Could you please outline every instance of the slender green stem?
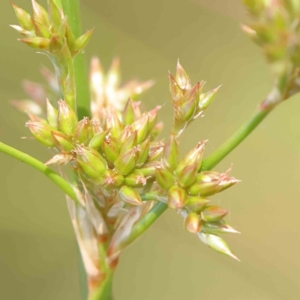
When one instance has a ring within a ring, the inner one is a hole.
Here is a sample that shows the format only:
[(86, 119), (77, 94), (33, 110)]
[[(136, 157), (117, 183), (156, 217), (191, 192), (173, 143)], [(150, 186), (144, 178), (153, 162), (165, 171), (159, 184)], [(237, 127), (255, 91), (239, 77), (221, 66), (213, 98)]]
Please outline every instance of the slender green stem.
[(132, 229), (130, 236), (121, 244), (121, 248), (125, 247), (130, 244), (134, 241), (146, 231), (163, 213), (167, 210), (168, 206), (166, 203), (158, 201), (154, 206), (141, 220), (136, 223)]
[[(263, 121), (265, 117), (269, 114), (273, 107), (268, 108), (270, 109), (260, 109), (247, 121), (222, 145), (203, 162), (202, 170), (210, 170), (215, 166), (233, 150)], [(140, 221), (135, 224), (130, 235), (126, 241), (122, 245), (122, 247), (129, 245), (148, 229), (168, 208), (167, 204), (162, 202), (158, 202)], [(147, 194), (144, 194), (145, 200), (149, 200)]]
[[(86, 116), (90, 117), (90, 102), (89, 87), (87, 71), (84, 55), (80, 53), (74, 58), (74, 67), (76, 87), (76, 97), (77, 111), (79, 120)], [(64, 13), (68, 16), (68, 22), (73, 33), (76, 39), (81, 35), (81, 28), (80, 7), (79, 0), (64, 0), (62, 1)]]
[(266, 110), (259, 110), (248, 120), (227, 140), (217, 149), (206, 159), (204, 161), (202, 166), (202, 170), (210, 170), (226, 157), (229, 153), (233, 150), (253, 131), (265, 118), (269, 114), (272, 109)]
[(42, 173), (55, 183), (59, 188), (63, 191), (72, 199), (76, 201), (77, 201), (76, 195), (71, 185), (64, 179), (61, 176), (38, 160), (25, 153), (22, 152), (5, 144), (0, 142), (0, 152), (4, 153), (21, 161), (33, 167)]

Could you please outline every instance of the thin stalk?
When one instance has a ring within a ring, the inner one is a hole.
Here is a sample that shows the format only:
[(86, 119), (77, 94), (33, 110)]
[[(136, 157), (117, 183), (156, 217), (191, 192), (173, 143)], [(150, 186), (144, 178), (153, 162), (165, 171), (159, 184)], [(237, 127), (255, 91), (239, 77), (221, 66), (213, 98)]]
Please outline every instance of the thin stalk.
[(20, 161), (25, 163), (31, 166), (39, 171), (49, 178), (52, 181), (66, 194), (72, 199), (77, 202), (76, 194), (75, 193), (71, 185), (57, 173), (48, 167), (44, 165), (44, 163), (34, 158), (29, 155), (9, 146), (5, 144), (0, 142), (0, 152), (4, 153), (19, 160)]
[[(245, 139), (265, 118), (271, 111), (274, 107), (274, 106), (267, 109), (260, 109), (247, 121), (223, 144), (203, 162), (202, 170), (210, 170), (215, 166), (223, 159)], [(141, 220), (134, 225), (131, 233), (127, 240), (125, 240), (121, 247), (126, 246), (130, 244), (134, 241), (148, 229), (168, 208), (167, 204), (161, 202), (157, 202), (154, 206)]]
[[(74, 58), (74, 67), (76, 87), (76, 100), (77, 110), (79, 121), (85, 116), (90, 116), (90, 102), (89, 87), (87, 71), (84, 55), (80, 53)], [(81, 34), (82, 29), (81, 28), (80, 7), (79, 0), (63, 0), (62, 3), (64, 12), (67, 16), (69, 25), (75, 37), (78, 38)]]
[(246, 138), (265, 118), (271, 111), (272, 109), (266, 110), (259, 110), (248, 120), (227, 140), (217, 149), (208, 157), (204, 161), (202, 166), (202, 170), (209, 170), (216, 166), (220, 162)]

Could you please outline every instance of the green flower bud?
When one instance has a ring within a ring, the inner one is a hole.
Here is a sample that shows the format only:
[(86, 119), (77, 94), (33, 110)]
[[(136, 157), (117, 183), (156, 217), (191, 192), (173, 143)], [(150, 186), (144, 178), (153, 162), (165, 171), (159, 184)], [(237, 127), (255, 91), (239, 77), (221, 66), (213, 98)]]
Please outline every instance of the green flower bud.
[(47, 119), (49, 123), (52, 127), (57, 129), (58, 123), (58, 112), (56, 108), (52, 106), (52, 105), (48, 99), (46, 99), (47, 107)]
[(130, 134), (124, 142), (121, 148), (120, 153), (123, 153), (129, 150), (130, 149), (132, 149), (135, 145), (136, 147), (137, 141), (137, 131), (133, 131), (132, 134)]
[(121, 186), (124, 182), (124, 177), (120, 174), (112, 170), (106, 170), (101, 179), (101, 186), (103, 186), (105, 188), (113, 188)]
[(135, 118), (134, 110), (132, 105), (132, 101), (130, 98), (127, 102), (125, 107), (122, 113), (122, 118), (123, 124), (127, 125), (131, 125), (134, 122)]
[(94, 29), (89, 30), (89, 31), (82, 35), (77, 39), (76, 40), (74, 45), (74, 49), (73, 50), (74, 54), (76, 54), (83, 50), (89, 41), (92, 34), (94, 30)]
[(35, 23), (40, 24), (44, 26), (49, 28), (50, 27), (50, 23), (47, 11), (40, 5), (34, 0), (32, 0), (33, 12), (33, 18)]
[(118, 158), (120, 149), (119, 148), (119, 143), (116, 139), (109, 135), (107, 135), (103, 140), (101, 147), (101, 149), (105, 157), (109, 162), (114, 163), (117, 158)]
[(187, 91), (184, 95), (182, 105), (181, 103), (179, 107), (180, 109), (180, 119), (183, 121), (188, 121), (192, 119), (195, 113), (198, 100), (197, 97), (199, 94), (200, 83), (198, 81), (191, 90)]
[(109, 130), (105, 130), (107, 131), (103, 131), (98, 133), (93, 137), (89, 143), (89, 147), (94, 149), (97, 150), (100, 148), (105, 138), (109, 133)]
[(128, 175), (134, 168), (136, 164), (137, 158), (137, 151), (135, 148), (131, 148), (133, 149), (130, 149), (124, 153), (121, 153), (119, 157), (115, 160), (114, 164), (116, 169), (123, 175)]
[(200, 231), (202, 226), (200, 218), (197, 213), (193, 212), (192, 212), (188, 214), (185, 220), (185, 227), (188, 231), (192, 233), (196, 233)]
[(198, 165), (196, 164), (192, 165), (191, 165), (184, 168), (177, 177), (178, 181), (178, 182), (182, 187), (186, 187), (189, 186), (194, 183), (196, 179), (196, 175), (198, 174)]
[(122, 186), (122, 187), (119, 192), (119, 195), (122, 200), (126, 203), (133, 205), (142, 205), (143, 203), (138, 192), (134, 189), (127, 186)]
[(188, 166), (192, 166), (196, 164), (198, 165), (197, 170), (200, 170), (202, 164), (204, 151), (207, 140), (204, 141), (200, 142), (199, 142), (196, 147), (186, 154), (182, 160), (181, 160), (176, 169), (175, 172), (178, 175), (176, 176), (181, 176), (181, 175), (184, 171), (184, 169)]
[(221, 221), (211, 222), (203, 222), (202, 231), (205, 233), (213, 234), (226, 233), (241, 233), (239, 232), (229, 225), (223, 220), (219, 220)]
[(206, 93), (204, 93), (200, 94), (198, 106), (197, 112), (199, 113), (201, 111), (205, 110), (210, 104), (212, 102), (221, 86), (221, 85), (216, 88)]
[(189, 77), (179, 62), (179, 60), (178, 59), (176, 71), (176, 77), (175, 75), (176, 81), (181, 89), (183, 90), (187, 90), (191, 89), (191, 82)]
[(13, 3), (11, 3), (15, 12), (17, 18), (21, 27), (25, 30), (31, 32), (35, 29), (34, 28), (33, 24), (32, 19), (29, 13), (24, 10)]
[(61, 100), (58, 103), (58, 129), (64, 133), (68, 135), (70, 135), (74, 134), (76, 128), (77, 122), (77, 117), (75, 113), (65, 101)]
[(63, 17), (61, 13), (60, 9), (53, 0), (50, 0), (48, 1), (49, 5), (49, 14), (51, 17), (52, 23), (55, 25), (56, 29), (60, 29), (58, 28), (62, 25), (63, 19)]
[(147, 162), (148, 160), (149, 162), (157, 160), (159, 156), (163, 153), (164, 149), (164, 145), (160, 142), (156, 143), (152, 143), (152, 145), (150, 145), (148, 156)]
[(27, 121), (26, 125), (30, 130), (34, 137), (41, 143), (48, 147), (55, 147), (54, 142), (52, 138), (51, 131), (52, 131), (56, 129), (47, 124), (43, 122), (30, 122), (32, 121), (28, 122)]
[(188, 198), (186, 193), (185, 190), (180, 187), (176, 185), (170, 188), (168, 194), (168, 205), (170, 208), (179, 209), (185, 206), (186, 203)]
[(106, 119), (106, 123), (107, 129), (110, 129), (111, 136), (117, 139), (119, 139), (121, 133), (123, 129), (123, 125), (122, 125), (116, 112), (117, 111), (111, 111), (107, 114)]
[(93, 130), (91, 122), (89, 118), (85, 117), (83, 117), (85, 118), (78, 122), (75, 130), (75, 134), (74, 139), (76, 143), (87, 145), (89, 143), (93, 136)]
[(137, 166), (142, 166), (144, 164), (148, 157), (150, 148), (150, 138), (147, 138), (144, 142), (137, 146), (138, 155)]
[(171, 188), (174, 184), (175, 183), (173, 174), (167, 170), (166, 169), (162, 169), (158, 168), (156, 171), (155, 177), (158, 184), (162, 189), (167, 190)]
[(66, 23), (64, 24), (65, 30), (65, 37), (67, 42), (68, 48), (69, 48), (71, 53), (72, 53), (75, 46), (75, 38), (73, 33), (68, 23)]
[(147, 178), (144, 177), (142, 172), (139, 170), (134, 170), (133, 172), (126, 176), (125, 181), (125, 183), (128, 187), (129, 186), (137, 188), (143, 187), (147, 182)]
[(176, 139), (174, 135), (171, 135), (170, 139), (169, 140), (165, 145), (163, 153), (163, 158), (162, 160), (164, 164), (168, 169), (173, 170), (177, 167), (178, 163), (178, 155), (179, 157), (178, 145)]
[(212, 234), (208, 234), (200, 232), (199, 234), (198, 232), (198, 237), (199, 237), (201, 241), (214, 250), (222, 254), (228, 255), (229, 256), (239, 261), (239, 259), (233, 254), (228, 246), (225, 241), (221, 238), (217, 236)]
[(141, 143), (147, 138), (149, 129), (149, 119), (147, 115), (143, 115), (142, 117), (137, 120), (131, 125), (133, 130), (136, 130), (137, 132), (137, 144), (139, 144)]
[(190, 186), (188, 190), (190, 194), (195, 195), (207, 196), (210, 195), (217, 193), (218, 189), (218, 185), (221, 183), (220, 173), (219, 173), (207, 171), (201, 173), (197, 175), (195, 183), (191, 186)]
[(182, 90), (174, 78), (170, 73), (169, 75), (169, 88), (171, 96), (171, 99), (173, 103), (176, 103), (182, 100), (183, 96), (183, 94)]
[(207, 222), (211, 222), (218, 221), (225, 217), (228, 213), (228, 211), (218, 206), (208, 206), (204, 208), (201, 213), (202, 219), (203, 221)]
[(105, 160), (96, 150), (89, 148), (78, 146), (76, 150), (77, 156), (76, 158), (79, 165), (86, 175), (92, 179), (99, 179), (102, 174), (103, 176), (103, 174), (107, 168), (107, 164)]
[(50, 29), (48, 27), (38, 23), (36, 21), (32, 21), (34, 22), (34, 26), (35, 30), (37, 36), (43, 37), (49, 39), (50, 39), (52, 35)]
[(55, 144), (55, 147), (61, 151), (66, 152), (70, 152), (74, 147), (71, 140), (68, 136), (61, 132), (57, 131), (52, 131), (52, 137)]
[(48, 39), (41, 37), (30, 37), (28, 38), (24, 38), (19, 40), (24, 43), (33, 48), (41, 50), (49, 49), (51, 41)]
[(210, 201), (207, 199), (200, 197), (193, 196), (189, 196), (188, 199), (186, 206), (189, 209), (194, 212), (199, 213)]

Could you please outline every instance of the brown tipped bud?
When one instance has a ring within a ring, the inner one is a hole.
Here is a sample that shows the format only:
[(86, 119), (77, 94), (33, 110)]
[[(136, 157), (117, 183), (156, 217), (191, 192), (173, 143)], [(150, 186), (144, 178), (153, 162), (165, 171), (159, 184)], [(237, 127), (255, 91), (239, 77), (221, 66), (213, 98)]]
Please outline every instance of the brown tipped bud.
[(137, 158), (137, 150), (134, 148), (133, 148), (121, 154), (120, 155), (115, 161), (114, 164), (116, 169), (123, 175), (128, 175), (134, 168), (136, 164)]
[(192, 211), (198, 213), (210, 202), (208, 199), (200, 197), (193, 196), (189, 196), (188, 199), (186, 206), (188, 208)]
[(19, 40), (24, 43), (33, 48), (43, 50), (48, 49), (50, 45), (50, 40), (42, 37), (30, 37), (28, 38), (24, 38)]
[(204, 222), (203, 224), (202, 231), (205, 233), (215, 234), (224, 233), (240, 233), (240, 232), (236, 230), (225, 222), (224, 220), (219, 220), (221, 221), (211, 222)]
[(167, 190), (171, 188), (174, 184), (175, 183), (173, 174), (167, 170), (158, 168), (156, 171), (155, 177), (157, 182), (161, 188)]
[(132, 188), (131, 188), (127, 186), (124, 186), (120, 189), (119, 194), (120, 198), (126, 203), (133, 205), (142, 205), (143, 202), (142, 201), (140, 197), (140, 196), (137, 191)]
[(179, 62), (179, 60), (178, 59), (176, 71), (176, 77), (175, 75), (176, 81), (181, 89), (186, 90), (192, 89), (191, 88), (191, 82), (189, 77)]
[(180, 177), (186, 167), (188, 166), (197, 165), (197, 170), (199, 170), (200, 169), (202, 164), (204, 151), (207, 140), (204, 141), (200, 142), (199, 142), (195, 148), (194, 148), (184, 156), (185, 157), (181, 160), (176, 169), (175, 172)]
[(198, 100), (197, 98), (199, 94), (200, 83), (198, 82), (193, 88), (185, 93), (182, 104), (179, 105), (179, 117), (181, 121), (189, 121), (193, 118), (195, 113)]
[(107, 131), (100, 132), (95, 135), (91, 140), (88, 145), (89, 147), (94, 149), (97, 150), (100, 148), (105, 138), (109, 133), (109, 130), (105, 130)]
[(118, 140), (109, 135), (107, 135), (104, 139), (101, 146), (101, 149), (105, 157), (109, 162), (114, 163), (117, 158), (119, 157), (119, 153), (120, 149), (119, 148), (119, 144)]
[(34, 30), (34, 28), (33, 24), (32, 19), (29, 13), (24, 10), (13, 3), (11, 3), (15, 12), (17, 18), (21, 27), (25, 30), (30, 32)]
[(198, 165), (196, 164), (192, 165), (190, 165), (185, 167), (177, 176), (178, 182), (182, 187), (186, 187), (189, 186), (194, 183), (196, 179), (196, 175), (198, 174)]
[(61, 132), (57, 131), (52, 131), (52, 135), (55, 145), (55, 147), (61, 151), (66, 152), (70, 152), (74, 148), (71, 140), (68, 136)]
[(185, 191), (185, 190), (178, 186), (174, 186), (170, 188), (168, 194), (168, 206), (171, 208), (175, 209), (179, 209), (184, 207), (187, 201), (187, 195)]
[(85, 117), (80, 121), (79, 121), (76, 127), (75, 134), (75, 142), (80, 144), (84, 144), (86, 146), (92, 138), (93, 136), (93, 130), (91, 122), (89, 118)]
[(47, 11), (40, 5), (34, 0), (32, 0), (33, 12), (33, 18), (36, 23), (40, 24), (49, 28), (50, 27), (50, 23)]
[(196, 233), (200, 231), (202, 226), (200, 218), (197, 213), (193, 212), (192, 212), (188, 214), (185, 220), (185, 227), (188, 231), (192, 233)]
[(147, 162), (148, 160), (149, 162), (157, 160), (159, 156), (163, 153), (164, 149), (164, 143), (163, 145), (160, 141), (159, 143), (152, 143), (150, 146)]
[(149, 132), (150, 134), (155, 125), (157, 120), (157, 116), (158, 112), (161, 108), (161, 106), (156, 106), (156, 108), (152, 110), (147, 113), (149, 121), (149, 129), (148, 127)]
[(206, 93), (202, 93), (199, 98), (198, 108), (197, 111), (199, 112), (205, 110), (210, 104), (212, 102), (221, 86), (221, 85), (216, 88)]
[(46, 162), (45, 165), (59, 165), (63, 164), (65, 165), (72, 160), (73, 156), (71, 154), (67, 153), (61, 153), (56, 155)]
[(139, 144), (141, 143), (147, 138), (149, 129), (149, 119), (147, 115), (144, 115), (136, 121), (131, 125), (133, 130), (137, 131), (137, 144)]
[(65, 101), (61, 100), (58, 103), (58, 129), (64, 133), (68, 135), (70, 135), (74, 134), (76, 128), (77, 122), (77, 117), (75, 113), (71, 108)]
[(218, 189), (218, 185), (220, 184), (221, 180), (220, 175), (222, 174), (214, 172), (207, 171), (201, 173), (197, 175), (195, 183), (188, 189), (189, 193), (193, 195), (200, 195), (205, 197), (206, 196), (211, 195), (217, 193)]
[(54, 142), (52, 138), (51, 131), (54, 131), (55, 129), (49, 125), (43, 122), (27, 122), (26, 125), (30, 130), (34, 137), (41, 143), (48, 147), (55, 147)]
[(147, 178), (144, 177), (142, 172), (138, 170), (134, 170), (133, 172), (126, 176), (125, 180), (125, 184), (132, 187), (139, 188), (145, 186), (147, 182)]
[(227, 244), (226, 243), (223, 239), (217, 236), (212, 234), (208, 234), (200, 232), (199, 234), (198, 232), (198, 237), (199, 237), (201, 241), (214, 250), (222, 254), (228, 255), (229, 256), (237, 260), (239, 260), (231, 251)]
[(62, 7), (58, 7), (58, 5), (60, 1), (56, 1), (56, 4), (54, 0), (50, 0), (48, 1), (49, 5), (49, 13), (51, 17), (52, 22), (56, 27), (57, 29), (62, 25), (63, 19)]
[(162, 159), (164, 164), (168, 169), (173, 170), (177, 167), (178, 163), (179, 153), (178, 148), (178, 144), (174, 135), (171, 135), (170, 139), (169, 140), (165, 145), (163, 153), (163, 159)]
[(58, 124), (58, 112), (56, 108), (54, 107), (53, 106), (48, 99), (46, 99), (47, 107), (47, 119), (49, 123), (53, 128), (57, 128)]
[(79, 146), (76, 150), (77, 156), (77, 161), (79, 165), (85, 174), (92, 179), (99, 179), (100, 176), (104, 173), (107, 168), (107, 165), (105, 160), (96, 150), (89, 148)]
[(113, 188), (121, 186), (124, 182), (124, 177), (120, 174), (112, 170), (106, 170), (101, 179), (101, 186), (105, 187), (106, 188)]
[(137, 166), (142, 166), (144, 164), (148, 157), (150, 148), (150, 138), (147, 138), (144, 142), (137, 146), (138, 155)]
[(124, 142), (121, 148), (120, 153), (123, 153), (127, 151), (137, 145), (137, 132), (135, 131), (133, 131), (132, 134), (130, 134)]
[(173, 103), (176, 103), (182, 100), (183, 96), (183, 94), (182, 90), (174, 78), (170, 73), (169, 75), (169, 88), (171, 96), (171, 99)]
[(218, 206), (208, 206), (206, 207), (205, 207), (201, 213), (201, 214), (203, 221), (210, 222), (218, 221), (225, 217), (227, 215), (228, 211)]
[(134, 122), (135, 118), (134, 110), (132, 105), (132, 101), (130, 98), (127, 102), (125, 107), (122, 113), (122, 118), (123, 124), (127, 125), (131, 125)]
[(83, 50), (89, 41), (94, 30), (95, 29), (92, 29), (87, 32), (79, 37), (75, 42), (73, 51), (77, 54), (78, 53)]

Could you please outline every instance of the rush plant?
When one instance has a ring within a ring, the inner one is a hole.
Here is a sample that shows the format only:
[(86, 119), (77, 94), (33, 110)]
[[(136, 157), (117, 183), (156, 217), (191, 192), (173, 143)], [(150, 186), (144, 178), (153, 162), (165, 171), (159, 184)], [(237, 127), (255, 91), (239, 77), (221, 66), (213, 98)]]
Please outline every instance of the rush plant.
[(86, 74), (82, 50), (88, 45), (93, 29), (81, 35), (78, 0), (49, 0), (47, 10), (32, 0), (33, 15), (12, 3), (19, 25), (11, 26), (21, 34), (23, 43), (46, 54), (53, 64), (54, 73), (44, 68), (42, 72), (49, 86), (40, 93), (41, 87), (37, 84), (24, 85), (31, 99), (11, 102), (16, 108), (28, 114), (29, 120), (26, 125), (36, 140), (52, 150), (53, 156), (45, 163), (0, 142), (0, 151), (16, 158), (32, 166), (51, 179), (66, 194), (67, 204), (86, 272), (90, 300), (112, 299), (112, 279), (122, 251), (142, 234), (169, 208), (176, 210), (183, 219), (186, 230), (194, 234), (205, 244), (216, 251), (238, 260), (220, 235), (238, 232), (224, 220), (227, 210), (212, 203), (210, 197), (240, 182), (230, 175), (231, 167), (225, 172), (211, 171), (215, 166), (253, 131), (257, 126), (278, 104), (300, 91), (300, 6), (298, 1), (288, 0), (243, 0), (253, 20), (249, 26), (243, 26), (244, 31), (259, 45), (270, 64), (274, 75), (274, 84), (270, 92), (252, 117), (241, 126), (230, 138), (208, 157), (204, 159), (205, 141), (195, 141), (195, 147), (187, 153), (180, 154), (179, 147), (181, 137), (188, 125), (202, 115), (216, 96), (219, 87), (206, 92), (204, 80), (193, 83), (178, 60), (174, 76), (169, 74), (170, 99), (173, 105), (174, 116), (172, 129), (167, 139), (158, 138), (164, 123), (158, 121), (160, 106), (144, 112), (143, 105), (138, 101), (141, 93), (152, 86), (153, 81), (141, 82), (133, 81), (120, 85), (119, 61), (114, 59), (109, 70), (105, 74), (98, 58), (92, 58), (89, 80)]

